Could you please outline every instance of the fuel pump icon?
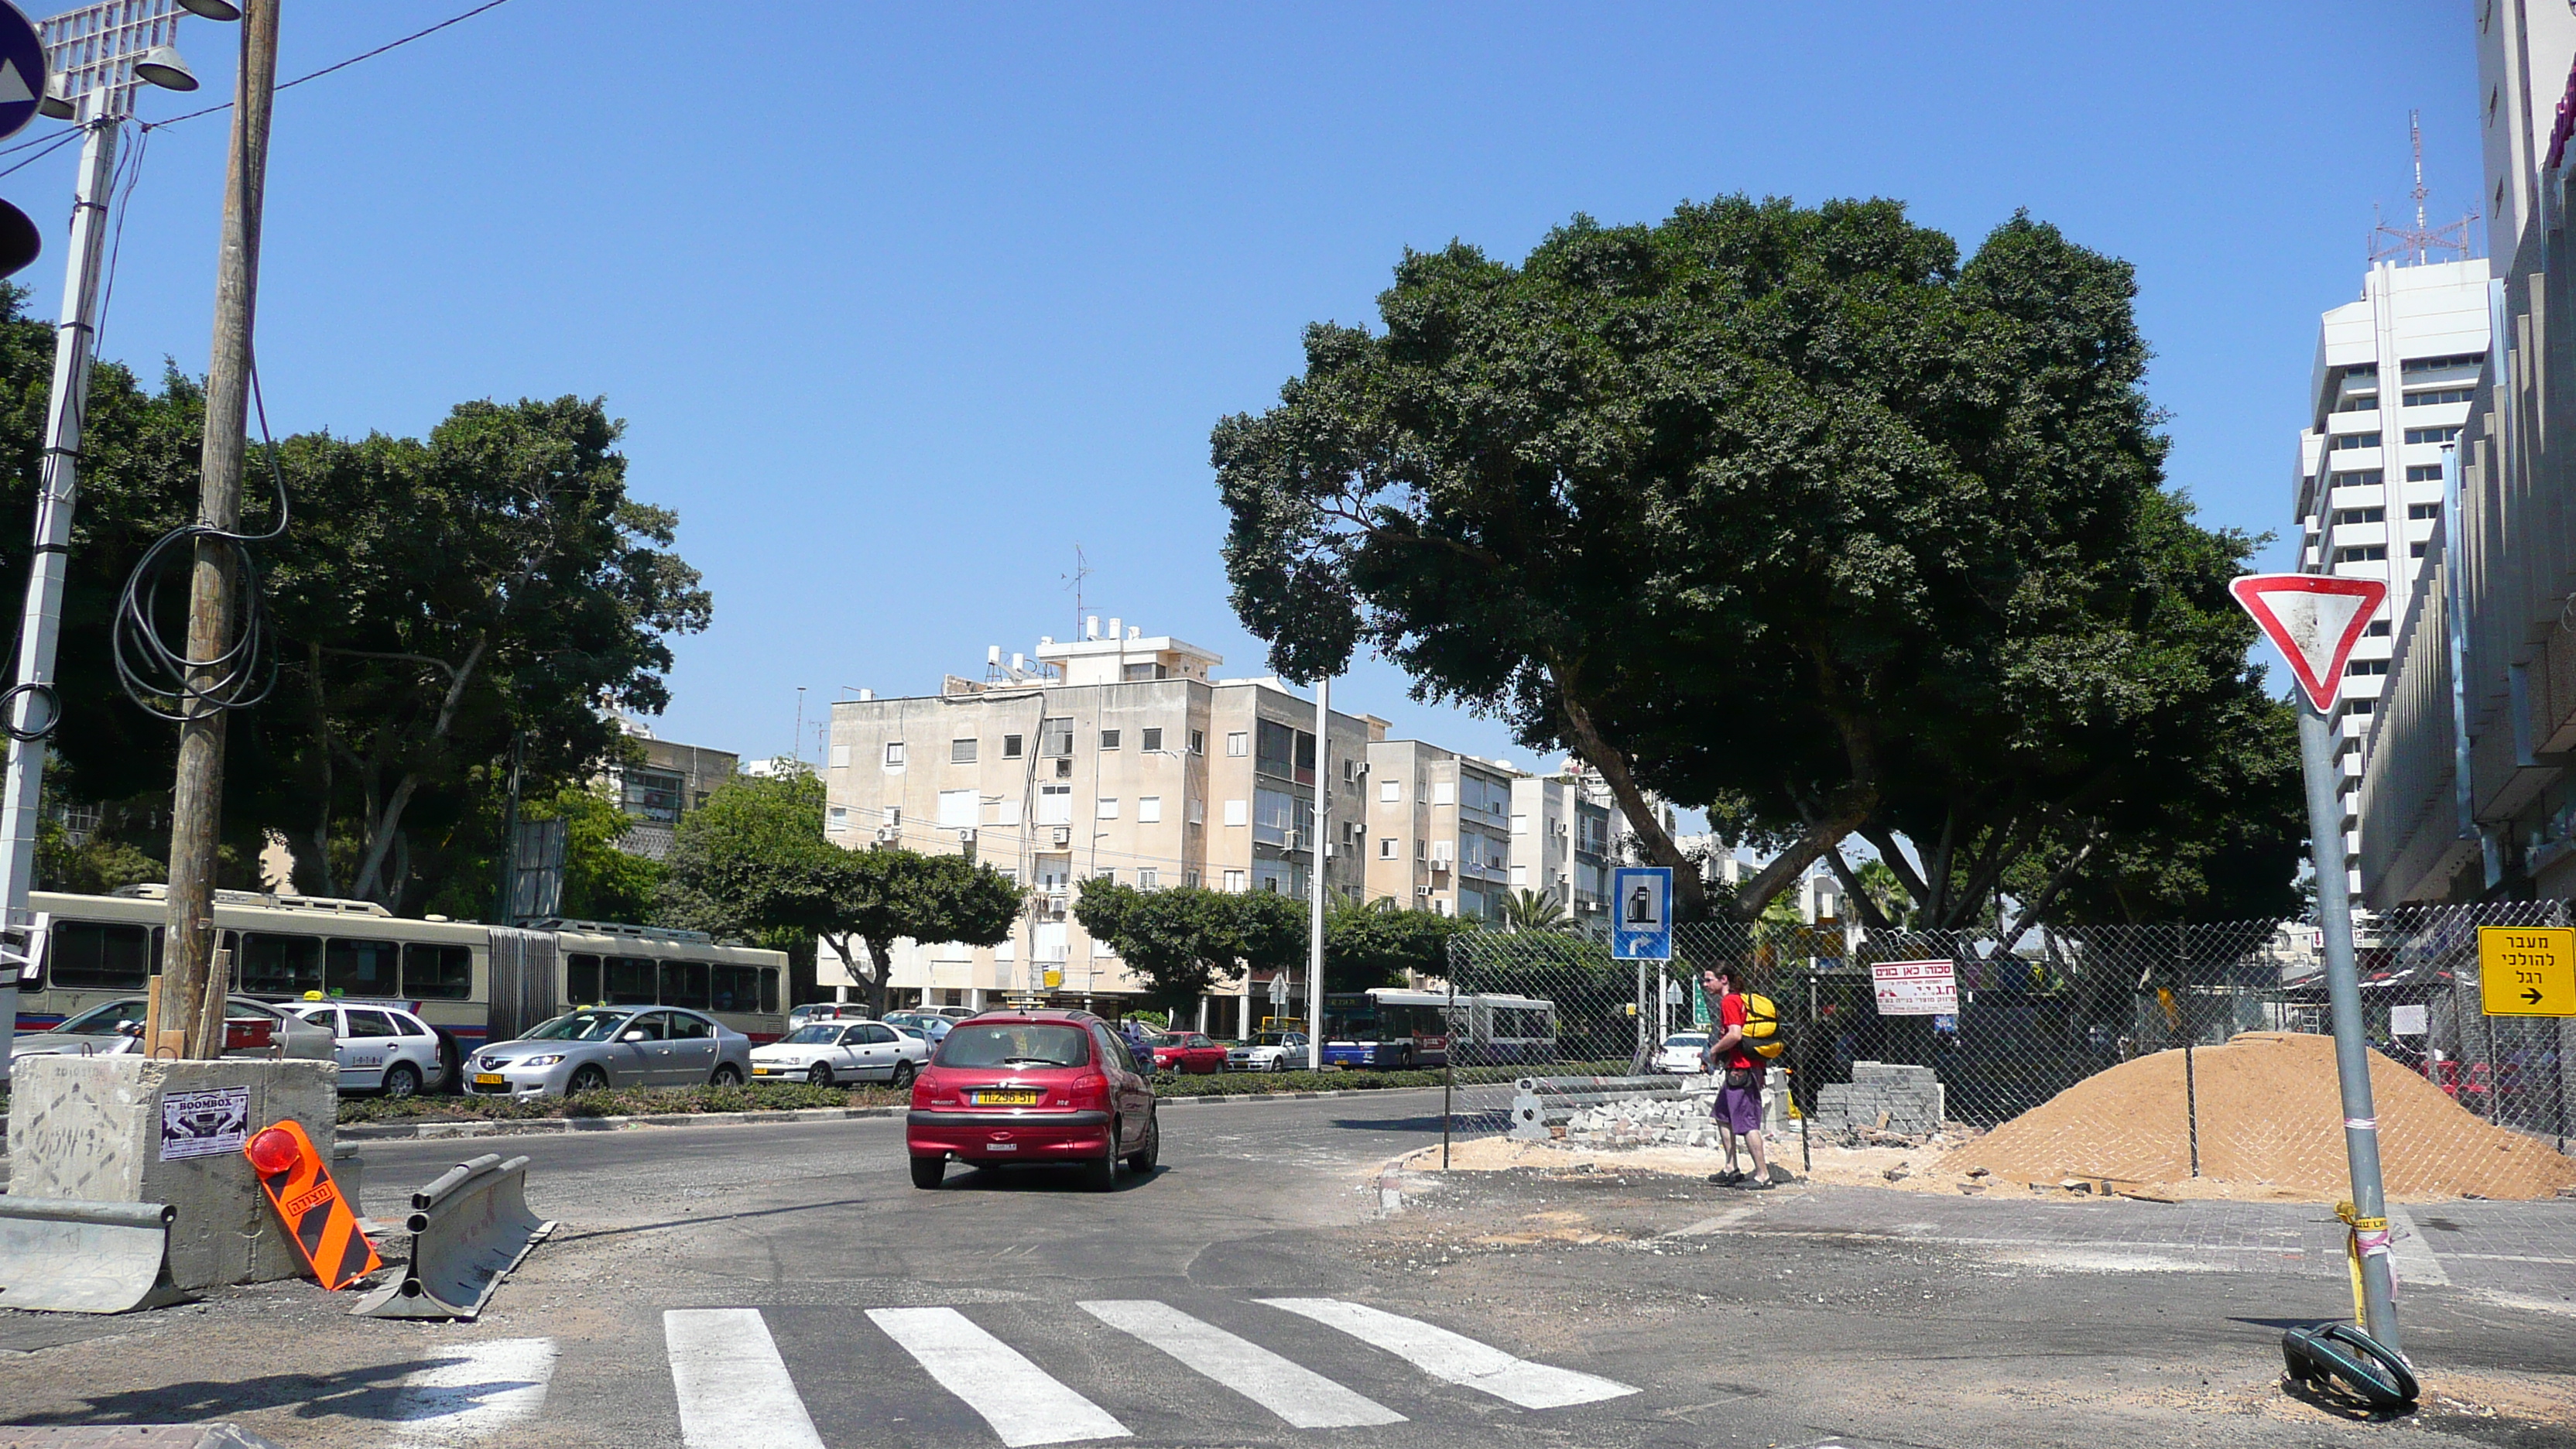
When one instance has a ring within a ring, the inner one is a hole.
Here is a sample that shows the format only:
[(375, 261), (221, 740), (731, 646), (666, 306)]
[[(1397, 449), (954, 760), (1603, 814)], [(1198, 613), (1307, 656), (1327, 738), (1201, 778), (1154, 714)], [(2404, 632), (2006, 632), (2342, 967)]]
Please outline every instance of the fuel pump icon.
[(1650, 888), (1641, 882), (1632, 892), (1628, 901), (1627, 920), (1629, 924), (1651, 928), (1659, 924)]

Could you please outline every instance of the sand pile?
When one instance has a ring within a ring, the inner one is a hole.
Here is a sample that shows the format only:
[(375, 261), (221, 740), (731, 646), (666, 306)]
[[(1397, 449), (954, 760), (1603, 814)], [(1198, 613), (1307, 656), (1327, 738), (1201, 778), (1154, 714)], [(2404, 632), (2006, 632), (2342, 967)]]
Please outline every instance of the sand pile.
[[(2238, 1183), (2329, 1203), (2348, 1195), (2349, 1182), (2332, 1040), (2312, 1033), (2248, 1033), (2194, 1053), (2202, 1179)], [(1932, 1171), (1957, 1177), (1982, 1166), (2003, 1183), (2053, 1181), (2069, 1175), (2155, 1183), (2183, 1182), (2191, 1178), (2183, 1052), (2170, 1050), (2108, 1068), (1945, 1156)], [(2498, 1199), (2545, 1199), (2576, 1183), (2576, 1161), (2543, 1142), (2484, 1122), (2419, 1075), (2374, 1052), (2370, 1064), (2388, 1193), (2411, 1200), (2476, 1196)]]

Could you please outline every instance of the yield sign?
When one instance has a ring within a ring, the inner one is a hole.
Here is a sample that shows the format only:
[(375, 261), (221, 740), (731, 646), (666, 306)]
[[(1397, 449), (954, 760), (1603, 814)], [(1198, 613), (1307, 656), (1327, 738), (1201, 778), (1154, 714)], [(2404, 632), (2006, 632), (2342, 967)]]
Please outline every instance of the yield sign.
[(2321, 714), (2331, 710), (2338, 696), (2347, 659), (2389, 591), (2382, 581), (2314, 574), (2245, 575), (2230, 582), (2230, 591), (2284, 655), (2307, 698)]

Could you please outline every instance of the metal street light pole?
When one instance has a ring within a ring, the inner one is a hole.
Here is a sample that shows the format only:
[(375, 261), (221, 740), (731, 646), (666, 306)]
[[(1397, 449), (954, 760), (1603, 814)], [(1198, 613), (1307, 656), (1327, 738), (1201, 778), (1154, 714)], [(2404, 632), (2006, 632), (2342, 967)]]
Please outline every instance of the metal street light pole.
[[(187, 658), (192, 663), (174, 787), (163, 998), (188, 1036), (182, 1056), (208, 1059), (222, 1052), (227, 983), (217, 979), (211, 906), (229, 709), (206, 694), (218, 683), (214, 666), (232, 648), (235, 580), (227, 541), (199, 536), (191, 582)], [(225, 197), (205, 420), (199, 522), (228, 532), (238, 527), (246, 437), (263, 191), (273, 97), (280, 0), (246, 0)]]
[[(83, 132), (34, 524), (30, 575), (21, 614), (14, 689), (6, 697), (8, 744), (5, 788), (0, 799), (0, 926), (25, 932), (33, 926), (31, 901), (48, 737), (60, 714), (53, 686), (90, 372), (94, 361), (112, 185), (123, 119), (129, 118), (138, 81), (133, 62), (175, 39), (178, 19), (167, 0), (136, 7), (131, 0), (106, 0), (46, 20), (41, 26), (54, 95), (75, 107)], [(0, 1023), (15, 1029), (22, 963), (0, 960)], [(0, 1057), (0, 1082), (8, 1081), (9, 1063)]]
[(1329, 676), (1316, 682), (1316, 781), (1315, 836), (1311, 853), (1313, 869), (1310, 884), (1308, 966), (1306, 988), (1306, 1029), (1310, 1070), (1321, 1070), (1323, 1043), (1321, 1027), (1322, 1011), (1328, 808), (1330, 786), (1329, 733)]

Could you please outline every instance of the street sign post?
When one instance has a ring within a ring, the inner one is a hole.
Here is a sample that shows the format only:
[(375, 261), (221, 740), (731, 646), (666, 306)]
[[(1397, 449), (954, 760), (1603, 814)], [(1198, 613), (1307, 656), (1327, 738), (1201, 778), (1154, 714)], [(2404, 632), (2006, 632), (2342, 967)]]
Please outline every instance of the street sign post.
[(2312, 574), (2245, 575), (2232, 581), (2229, 590), (2286, 658), (2303, 698), (2299, 726), (2319, 915), (2352, 1190), (2351, 1249), (2360, 1267), (2364, 1329), (2395, 1354), (2403, 1352), (2396, 1313), (2377, 1127), (2354, 948), (2337, 746), (2330, 721), (2351, 654), (2388, 595), (2381, 581)]
[(2576, 928), (2489, 926), (2479, 928), (2480, 982), (2484, 1013), (2490, 1016), (2576, 1016)]
[(1614, 959), (1629, 961), (1667, 961), (1671, 960), (1672, 924), (1671, 912), (1673, 873), (1670, 867), (1618, 867), (1613, 872), (1613, 918), (1612, 941)]

